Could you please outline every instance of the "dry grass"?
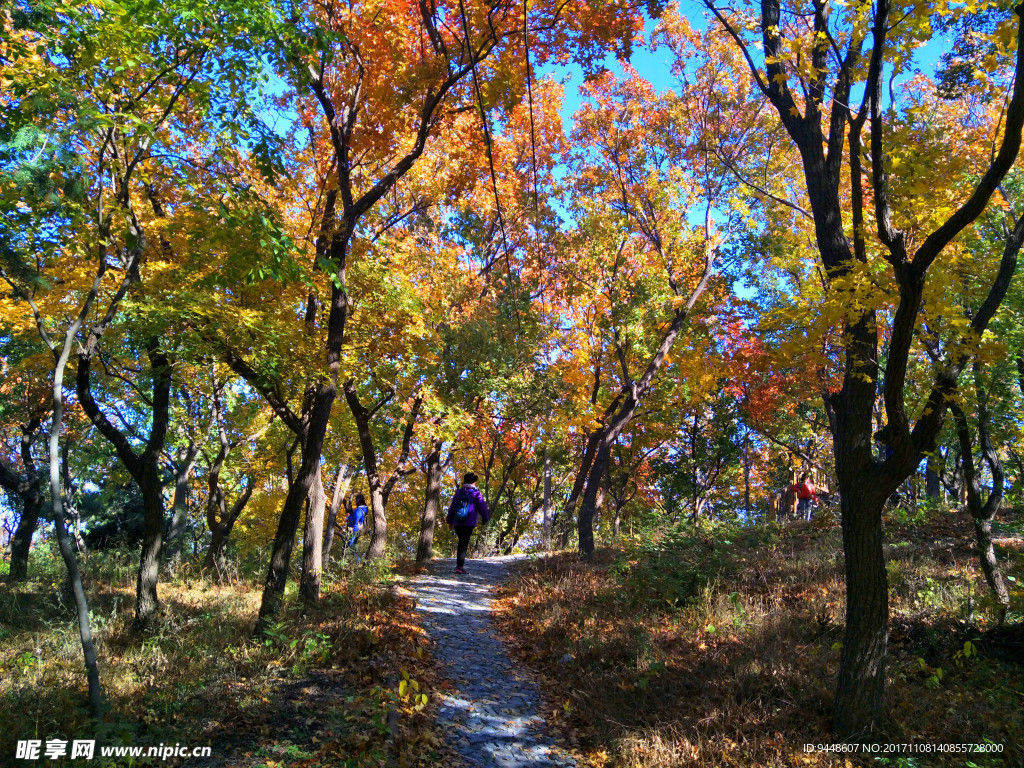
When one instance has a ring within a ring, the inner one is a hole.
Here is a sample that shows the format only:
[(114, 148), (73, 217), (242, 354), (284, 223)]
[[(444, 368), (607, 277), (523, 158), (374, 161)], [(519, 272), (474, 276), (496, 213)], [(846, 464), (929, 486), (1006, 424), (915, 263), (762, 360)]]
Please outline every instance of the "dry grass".
[[(542, 672), (551, 700), (565, 703), (558, 713), (567, 717), (581, 739), (581, 756), (589, 765), (629, 767), (847, 765), (846, 758), (802, 752), (802, 744), (829, 742), (829, 717), (838, 663), (844, 611), (839, 528), (830, 525), (796, 523), (773, 535), (724, 547), (710, 535), (668, 552), (652, 568), (649, 550), (604, 551), (595, 565), (584, 565), (571, 555), (560, 555), (528, 565), (503, 591), (500, 618), (520, 660)], [(905, 743), (996, 742), (1006, 746), (1003, 758), (973, 757), (975, 765), (1020, 765), (1024, 716), (1024, 677), (1020, 666), (986, 655), (964, 659), (955, 655), (985, 622), (985, 589), (970, 552), (971, 535), (968, 525), (944, 523), (890, 528), (888, 535), (892, 617), (888, 718), (882, 740)], [(850, 760), (853, 765), (966, 765), (962, 755), (956, 759)], [(973, 630), (964, 622), (969, 597), (974, 609)], [(1017, 577), (1024, 579), (1020, 557), (1013, 560)], [(679, 588), (677, 600), (665, 591), (673, 584)]]
[(219, 586), (183, 572), (173, 581), (159, 585), (164, 619), (157, 630), (143, 633), (132, 627), (134, 576), (128, 556), (94, 555), (85, 570), (108, 713), (99, 729), (87, 716), (79, 639), (56, 562), (45, 558), (34, 563), (34, 577), (27, 585), (0, 585), (0, 709), (4, 713), (0, 747), (0, 764), (6, 765), (17, 739), (90, 738), (107, 745), (212, 744), (214, 760), (202, 765), (260, 766), (377, 765), (390, 758), (404, 765), (429, 765), (437, 755), (429, 708), (416, 710), (393, 693), (402, 670), (420, 679), (423, 689), (430, 690), (431, 674), (409, 601), (391, 587), (386, 571), (369, 569), (338, 572), (325, 586), (320, 604), (311, 610), (290, 599), (280, 622), (261, 638), (251, 638), (260, 598), (258, 585), (248, 581)]

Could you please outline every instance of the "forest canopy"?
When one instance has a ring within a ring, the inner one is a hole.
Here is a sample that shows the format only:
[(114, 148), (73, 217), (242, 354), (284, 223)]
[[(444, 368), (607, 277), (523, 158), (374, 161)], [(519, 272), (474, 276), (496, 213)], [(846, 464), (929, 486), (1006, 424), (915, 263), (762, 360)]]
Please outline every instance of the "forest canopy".
[(838, 738), (877, 734), (885, 709), (890, 603), (886, 526), (939, 513), (968, 519), (994, 625), (1020, 623), (1022, 594), (996, 538), (1024, 502), (1020, 407), (1024, 404), (1024, 294), (1016, 265), (1024, 234), (1020, 146), (1024, 121), (1024, 9), (1009, 3), (793, 0), (668, 3), (562, 0), (319, 0), (305, 4), (253, 0), (15, 0), (0, 11), (0, 504), (6, 577), (13, 586), (32, 578), (32, 551), (48, 547), (64, 564), (94, 717), (104, 708), (90, 587), (91, 552), (131, 551), (134, 628), (152, 633), (164, 620), (163, 584), (184, 572), (218, 583), (249, 574), (256, 636), (273, 630), (291, 600), (317, 606), (332, 563), (348, 557), (346, 519), (362, 493), (368, 518), (358, 554), (369, 561), (430, 560), (450, 499), (470, 471), (492, 515), (471, 546), (477, 556), (569, 549), (591, 564), (603, 550), (690, 531), (765, 530), (791, 520), (812, 486), (818, 519), (841, 526), (843, 626), (830, 720)]

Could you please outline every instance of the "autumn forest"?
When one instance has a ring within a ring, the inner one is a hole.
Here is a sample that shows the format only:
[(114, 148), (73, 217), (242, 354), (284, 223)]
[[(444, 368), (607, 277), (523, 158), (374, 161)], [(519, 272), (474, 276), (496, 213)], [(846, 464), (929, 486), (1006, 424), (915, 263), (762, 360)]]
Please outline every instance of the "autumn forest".
[[(1024, 237), (1024, 7), (995, 0), (686, 0), (685, 4), (603, 0), (11, 0), (0, 9), (0, 702), (0, 765), (82, 761), (79, 740), (95, 740), (97, 765), (313, 766), (988, 766), (1024, 764), (1024, 417), (1024, 277), (1017, 268)], [(506, 718), (537, 716), (529, 749), (501, 724), (479, 732), (450, 713), (460, 694), (474, 713), (510, 695)], [(465, 473), (475, 473), (482, 514), (452, 575)], [(189, 743), (208, 750), (130, 760), (100, 747)]]

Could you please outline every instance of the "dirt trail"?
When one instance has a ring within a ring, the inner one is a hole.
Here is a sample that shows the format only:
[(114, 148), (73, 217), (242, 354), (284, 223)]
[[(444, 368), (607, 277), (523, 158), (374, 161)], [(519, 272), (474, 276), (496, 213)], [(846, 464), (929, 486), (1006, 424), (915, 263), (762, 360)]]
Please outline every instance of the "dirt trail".
[(412, 578), (405, 586), (415, 597), (424, 627), (435, 644), (434, 652), (455, 689), (442, 695), (439, 714), (440, 730), (448, 735), (467, 768), (575, 768), (576, 762), (563, 751), (547, 731), (542, 713), (546, 712), (537, 683), (511, 660), (490, 619), (492, 587), (508, 578), (508, 564), (524, 556), (511, 556), (472, 560), (467, 563), (467, 575), (455, 575), (453, 560), (436, 560), (429, 566), (428, 573)]

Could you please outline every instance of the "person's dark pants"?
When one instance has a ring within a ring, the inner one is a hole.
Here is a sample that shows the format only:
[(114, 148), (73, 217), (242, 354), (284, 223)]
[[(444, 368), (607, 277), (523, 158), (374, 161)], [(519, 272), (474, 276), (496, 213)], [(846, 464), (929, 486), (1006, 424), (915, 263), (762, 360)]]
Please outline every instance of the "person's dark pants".
[(457, 558), (457, 568), (463, 568), (470, 538), (475, 526), (453, 526), (458, 539)]
[(798, 506), (797, 510), (798, 514), (798, 518), (804, 519), (809, 522), (812, 518), (812, 498), (798, 499)]

